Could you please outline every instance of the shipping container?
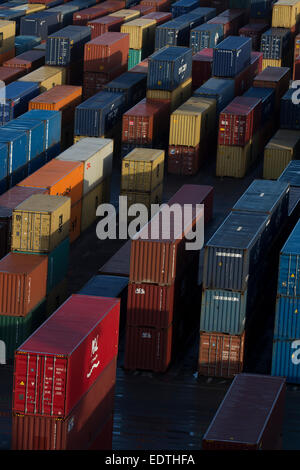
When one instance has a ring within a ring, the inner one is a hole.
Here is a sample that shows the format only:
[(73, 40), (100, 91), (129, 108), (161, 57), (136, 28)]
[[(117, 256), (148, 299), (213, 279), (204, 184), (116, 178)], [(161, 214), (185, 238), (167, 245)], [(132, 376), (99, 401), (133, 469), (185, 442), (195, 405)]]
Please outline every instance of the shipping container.
[(122, 18), (124, 22), (125, 23), (132, 20), (137, 18), (140, 17), (140, 13), (138, 10), (122, 9), (121, 10), (113, 12), (110, 13), (110, 16), (113, 16), (118, 18)]
[(192, 91), (192, 79), (190, 78), (177, 87), (174, 91), (154, 90), (147, 90), (146, 96), (148, 102), (155, 101), (153, 102), (166, 101), (170, 104), (170, 114), (191, 97)]
[(194, 54), (192, 58), (192, 86), (194, 90), (196, 89), (206, 82), (212, 75), (213, 51), (211, 48), (207, 48), (200, 51)]
[(102, 16), (102, 17), (92, 21), (89, 21), (87, 25), (91, 28), (91, 38), (92, 40), (99, 36), (108, 32), (120, 32), (121, 25), (124, 23), (124, 18), (115, 16), (109, 15)]
[(65, 72), (63, 68), (57, 67), (43, 66), (38, 69), (27, 74), (19, 79), (17, 81), (35, 82), (39, 84), (40, 91), (41, 93), (48, 90), (57, 85), (61, 85), (65, 84)]
[(36, 121), (44, 123), (45, 133), (45, 147), (46, 151), (50, 151), (50, 149), (55, 149), (60, 142), (61, 138), (61, 114), (59, 111), (39, 110), (31, 110), (18, 117), (18, 121)]
[(8, 315), (18, 317), (24, 317), (40, 303), (45, 298), (46, 294), (48, 263), (47, 257), (37, 255), (33, 256), (26, 254), (10, 253), (0, 260), (0, 315)]
[[(166, 11), (157, 11), (146, 14), (142, 17), (145, 19), (151, 19), (155, 20), (157, 25), (159, 25), (163, 24), (172, 19), (172, 15), (170, 12)], [(164, 0), (160, 0), (162, 1)]]
[(177, 1), (172, 3), (171, 9), (172, 17), (175, 18), (182, 15), (187, 13), (193, 10), (199, 6), (199, 1), (197, 0), (179, 0)]
[(241, 212), (231, 212), (206, 244), (204, 251), (204, 260), (203, 287), (213, 289), (227, 289), (237, 291), (245, 291), (253, 274), (257, 283), (261, 273), (262, 265), (261, 260), (263, 255), (265, 257), (270, 247), (266, 247), (266, 242), (269, 238), (269, 232), (270, 216), (265, 214)]
[(12, 82), (16, 80), (20, 77), (25, 74), (25, 71), (21, 70), (23, 69), (19, 69), (8, 67), (0, 66), (0, 81), (7, 85)]
[(145, 15), (152, 12), (155, 12), (155, 8), (154, 6), (144, 5), (138, 4), (140, 5), (131, 6), (130, 9), (136, 10), (140, 12), (140, 17), (143, 18), (144, 18)]
[[(155, 189), (150, 192), (133, 191), (129, 191), (123, 190), (120, 192), (120, 196), (127, 196), (127, 203), (129, 210), (133, 204), (142, 204), (146, 207), (150, 215), (153, 204), (162, 204), (163, 189), (163, 185), (162, 183), (155, 188)], [(129, 216), (128, 219), (130, 221), (132, 217)]]
[(300, 273), (299, 262), (299, 245), (300, 229), (300, 225), (298, 222), (296, 225), (280, 252), (279, 266), (278, 281), (278, 294), (291, 297), (300, 297), (300, 290), (299, 277)]
[(217, 115), (234, 99), (235, 95), (235, 85), (234, 80), (229, 79), (211, 78), (204, 83), (201, 87), (195, 90), (193, 96), (198, 97), (207, 98), (216, 100), (216, 109)]
[(84, 72), (103, 72), (108, 71), (112, 68), (123, 65), (128, 62), (129, 44), (129, 35), (116, 32), (107, 32), (85, 44), (84, 53)]
[(262, 34), (261, 38), (261, 42), (260, 51), (263, 53), (264, 59), (273, 59), (277, 60), (282, 59), (285, 55), (289, 54), (292, 47), (292, 38), (290, 30), (283, 28), (273, 28), (273, 27), (268, 30)]
[(47, 294), (46, 299), (46, 314), (47, 318), (56, 310), (57, 310), (59, 306), (63, 304), (63, 302), (67, 299), (69, 295), (68, 290), (68, 280), (66, 277), (63, 281), (56, 286)]
[(281, 174), (291, 160), (300, 158), (300, 139), (299, 132), (295, 130), (279, 129), (267, 144), (264, 151), (264, 155), (263, 178), (268, 179), (277, 179)]
[(274, 334), (274, 338), (277, 339), (293, 340), (295, 338), (299, 338), (300, 327), (298, 319), (298, 315), (300, 307), (300, 298), (295, 296), (293, 291), (291, 290), (289, 296), (283, 295), (278, 295), (276, 301), (275, 317)]
[(272, 6), (273, 0), (251, 0), (250, 9), (250, 16), (253, 22), (255, 20), (258, 22), (262, 21), (271, 23), (272, 15)]
[(32, 161), (44, 153), (45, 149), (45, 138), (44, 127), (43, 122), (26, 121), (25, 119), (20, 120), (14, 119), (7, 123), (1, 128), (7, 129), (25, 132), (27, 136), (27, 145), (28, 163)]
[(41, 39), (39, 37), (35, 36), (20, 35), (15, 37), (15, 55), (18, 55), (32, 49), (37, 45), (41, 43)]
[[(263, 58), (262, 53), (258, 52), (251, 52), (251, 61), (250, 65), (243, 70), (237, 75), (234, 77), (235, 87), (235, 96), (240, 96), (244, 94), (253, 84), (255, 76), (261, 72), (263, 67)], [(226, 79), (229, 80), (229, 78)]]
[(243, 96), (247, 97), (256, 98), (260, 98), (262, 103), (262, 122), (265, 122), (272, 118), (275, 105), (275, 92), (273, 88), (267, 88), (251, 87), (245, 92)]
[(296, 336), (295, 338), (289, 339), (278, 337), (274, 337), (273, 341), (272, 362), (271, 375), (274, 376), (285, 377), (287, 382), (293, 384), (300, 384), (299, 363), (299, 338)]
[(261, 40), (262, 34), (269, 29), (269, 25), (265, 23), (250, 23), (246, 25), (239, 29), (239, 36), (246, 37), (250, 37), (252, 40), (252, 48), (255, 52), (260, 50)]
[(102, 275), (116, 276), (120, 276), (129, 278), (130, 270), (130, 262), (131, 242), (130, 238), (126, 243), (124, 243), (120, 249), (100, 268), (98, 273)]
[[(141, 0), (140, 5), (142, 5), (151, 6), (155, 8), (155, 12), (161, 12), (165, 13), (169, 12), (171, 5), (171, 0)], [(171, 16), (172, 18), (172, 13)]]
[(112, 412), (114, 404), (114, 400), (116, 379), (116, 360), (114, 357), (111, 362), (106, 366), (95, 381), (82, 397), (75, 405), (70, 414), (63, 419), (59, 419), (49, 416), (43, 416), (13, 413), (12, 420), (12, 450), (88, 450), (93, 443), (98, 432)]
[(2, 125), (7, 122), (11, 121), (12, 119), (16, 118), (28, 110), (28, 102), (40, 93), (39, 84), (35, 82), (24, 82), (16, 81), (6, 86), (5, 93), (6, 91), (5, 102), (0, 105), (0, 121)]
[(126, 23), (121, 26), (121, 33), (129, 34), (129, 48), (134, 49), (139, 49), (144, 48), (151, 53), (153, 49), (155, 35), (156, 21), (150, 19), (138, 18)]
[(198, 173), (200, 167), (204, 160), (204, 152), (200, 151), (200, 144), (196, 145), (198, 146), (193, 147), (189, 146), (169, 145), (168, 150), (168, 173), (172, 174), (183, 175), (193, 175)]
[(96, 381), (104, 370), (117, 355), (118, 341), (120, 300), (89, 296), (73, 295), (53, 314), (19, 347), (15, 354), (13, 397), (13, 412), (31, 415), (65, 418), (68, 416), (78, 402)]
[(246, 145), (260, 127), (261, 119), (261, 100), (258, 98), (252, 98), (241, 96), (234, 99), (220, 114), (219, 120), (218, 145), (242, 146)]
[(73, 13), (73, 25), (88, 26), (89, 21), (91, 21), (100, 17), (103, 16), (107, 15), (109, 11), (100, 5), (97, 5), (90, 8), (83, 9)]
[(110, 82), (104, 86), (104, 90), (110, 92), (119, 93), (123, 93), (125, 98), (125, 102), (128, 109), (133, 106), (138, 102), (145, 97), (146, 91), (146, 86), (147, 78), (146, 74), (125, 72), (121, 75)]
[(108, 71), (104, 72), (84, 72), (83, 79), (83, 91), (84, 99), (86, 100), (92, 96), (99, 93), (100, 91), (104, 91), (104, 86), (114, 79), (127, 71), (128, 71), (128, 65), (126, 62), (124, 65), (118, 66)]
[(4, 62), (2, 66), (11, 68), (22, 69), (28, 73), (44, 65), (45, 61), (45, 53), (42, 51), (35, 50), (31, 50), (23, 53), (15, 57)]
[(46, 188), (49, 195), (68, 196), (71, 200), (71, 206), (82, 198), (83, 186), (83, 180), (84, 166), (82, 162), (60, 161), (56, 159), (53, 159), (36, 172), (29, 176), (20, 183), (19, 186), (28, 187)]
[(163, 182), (164, 172), (164, 164), (165, 152), (162, 150), (136, 148), (125, 157), (122, 159), (121, 178), (121, 191), (133, 191), (150, 192), (152, 191)]
[(74, 133), (76, 135), (81, 135), (93, 137), (101, 137), (117, 123), (120, 119), (124, 110), (125, 97), (124, 97), (123, 93), (112, 93), (104, 91), (101, 91), (76, 107)]
[(7, 145), (8, 157), (8, 175), (12, 175), (13, 173), (26, 165), (28, 160), (28, 149), (27, 136), (24, 131), (20, 131), (7, 129), (3, 125), (0, 129), (0, 143)]
[(128, 72), (133, 73), (139, 73), (146, 74), (147, 76), (148, 70), (148, 58), (138, 64), (134, 67), (129, 70), (128, 68)]
[(248, 374), (242, 373), (235, 377), (217, 411), (202, 440), (202, 449), (207, 450), (281, 450), (283, 428), (286, 386), (284, 377), (275, 378), (268, 375)]
[(190, 24), (188, 19), (183, 20), (179, 17), (156, 27), (155, 34), (155, 50), (157, 51), (161, 49), (166, 46), (189, 46)]
[(20, 27), (20, 34), (28, 36), (36, 36), (41, 38), (41, 40), (46, 40), (49, 35), (57, 31), (62, 27), (59, 12), (47, 11), (27, 15), (21, 18)]
[(199, 355), (198, 360), (198, 376), (232, 378), (237, 374), (242, 372), (244, 365), (245, 339), (245, 334), (239, 335), (232, 335), (215, 332), (211, 333), (200, 331)]
[(279, 0), (275, 2), (272, 8), (272, 26), (282, 28), (287, 28), (293, 31), (295, 31), (298, 24), (300, 20), (300, 0)]
[(225, 17), (223, 17), (219, 15), (215, 17), (206, 22), (209, 24), (214, 24), (221, 25), (223, 29), (223, 34), (224, 38), (228, 37), (229, 36), (236, 35), (238, 31), (239, 25), (240, 24), (236, 22), (234, 17), (232, 18), (224, 16)]
[(99, 205), (110, 202), (110, 178), (103, 179), (104, 180), (85, 195), (84, 195), (82, 199), (81, 228), (81, 232), (82, 232), (92, 225), (97, 219), (96, 212)]
[(15, 207), (13, 211), (12, 220), (12, 251), (36, 253), (49, 253), (63, 241), (68, 236), (70, 224), (70, 218), (71, 202), (69, 197), (55, 196), (50, 196), (46, 194), (40, 194), (38, 195), (33, 195)]
[[(294, 187), (300, 187), (300, 161), (294, 160), (289, 163), (285, 168), (279, 177), (278, 180), (279, 181), (285, 182), (290, 184), (291, 190), (293, 186)], [(1, 197), (0, 199), (0, 207), (1, 205)]]
[(234, 77), (251, 63), (251, 39), (249, 38), (229, 36), (221, 42), (215, 46), (213, 57), (213, 75), (221, 77)]
[(210, 48), (214, 48), (219, 42), (223, 40), (224, 36), (223, 35), (223, 29), (222, 25), (205, 23), (205, 24), (196, 27), (195, 29), (191, 30), (190, 37), (190, 46), (194, 53), (195, 53), (203, 49)]
[(291, 76), (290, 68), (286, 67), (266, 67), (260, 74), (255, 77), (253, 84), (254, 87), (275, 88), (275, 96), (276, 110), (278, 110), (280, 106), (280, 101), (281, 97), (285, 94), (288, 89)]
[(280, 129), (289, 129), (300, 130), (300, 114), (299, 109), (298, 98), (300, 91), (294, 88), (290, 88), (283, 96), (280, 103)]
[(85, 43), (91, 40), (91, 30), (89, 27), (73, 25), (70, 25), (48, 36), (46, 43), (46, 64), (49, 65), (65, 66), (76, 60), (78, 57), (82, 57), (84, 49)]
[(60, 16), (61, 26), (64, 27), (72, 24), (73, 17), (73, 13), (79, 10), (79, 6), (74, 4), (74, 2), (69, 2), (66, 4), (60, 5), (52, 7), (51, 8), (51, 12), (58, 12)]

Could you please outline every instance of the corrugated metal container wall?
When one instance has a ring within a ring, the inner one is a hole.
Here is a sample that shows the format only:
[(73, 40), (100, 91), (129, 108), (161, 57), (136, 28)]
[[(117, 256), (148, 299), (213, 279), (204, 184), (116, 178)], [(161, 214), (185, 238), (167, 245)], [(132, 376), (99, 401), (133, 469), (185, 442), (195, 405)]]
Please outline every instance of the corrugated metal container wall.
[(40, 93), (39, 84), (35, 82), (22, 82), (16, 81), (6, 86), (6, 92), (5, 103), (0, 105), (0, 122), (3, 126), (3, 124), (12, 120), (16, 118), (24, 113), (28, 110), (28, 105), (29, 101), (35, 97)]
[(23, 69), (19, 69), (13, 68), (0, 66), (0, 79), (2, 83), (3, 81), (5, 85), (7, 85), (12, 82), (16, 80), (20, 77), (25, 74), (25, 71), (21, 70)]
[(194, 54), (192, 58), (192, 86), (194, 90), (206, 82), (212, 75), (213, 51), (210, 47)]
[(113, 14), (110, 15), (102, 16), (102, 18), (99, 18), (93, 21), (88, 21), (88, 25), (91, 29), (91, 39), (95, 39), (96, 37), (106, 33), (109, 32), (120, 32), (121, 25), (124, 23), (124, 18), (119, 18), (116, 16), (112, 16)]
[(261, 42), (260, 51), (263, 53), (264, 59), (269, 59), (278, 60), (283, 58), (285, 54), (290, 54), (290, 50), (292, 46), (292, 38), (290, 30), (282, 28), (271, 28), (262, 34), (261, 38)]
[(41, 256), (33, 256), (25, 254), (20, 254), (10, 253), (0, 260), (0, 315), (7, 315), (24, 317), (41, 302), (46, 295), (46, 290), (48, 266), (48, 261), (47, 257)]
[(18, 81), (33, 82), (38, 83), (40, 88), (40, 93), (50, 89), (56, 85), (61, 85), (65, 84), (65, 78), (66, 80), (65, 72), (64, 68), (56, 67), (43, 66), (33, 71), (18, 79)]
[(144, 19), (151, 19), (155, 20), (157, 25), (159, 25), (171, 20), (172, 19), (172, 15), (170, 12), (160, 11), (154, 11), (156, 12), (148, 13), (148, 14), (143, 16)]
[(109, 11), (100, 5), (98, 5), (91, 8), (84, 9), (74, 13), (73, 16), (73, 23), (74, 25), (87, 26), (89, 21), (93, 20), (102, 16), (103, 16), (107, 15)]
[(200, 376), (232, 378), (243, 370), (244, 362), (245, 339), (245, 335), (231, 335), (219, 333), (208, 333), (200, 331), (200, 338), (198, 364), (198, 375)]
[(260, 74), (255, 77), (253, 84), (254, 87), (275, 88), (275, 95), (276, 109), (279, 109), (280, 105), (280, 99), (286, 92), (288, 90), (291, 76), (291, 72), (290, 68), (286, 67), (266, 67)]
[(121, 33), (125, 33), (129, 35), (129, 48), (134, 49), (140, 49), (145, 48), (148, 50), (153, 51), (153, 44), (155, 36), (156, 22), (155, 20), (140, 18), (131, 21), (123, 24), (120, 29)]
[(87, 450), (92, 443), (99, 429), (111, 413), (114, 404), (114, 400), (116, 377), (116, 359), (114, 358), (104, 369), (88, 391), (75, 406), (69, 416), (64, 419), (57, 419), (46, 416), (40, 416), (22, 415), (14, 413), (12, 420), (12, 449), (17, 450)]
[(247, 290), (249, 277), (254, 273), (257, 278), (259, 274), (259, 266), (262, 252), (266, 247), (266, 240), (268, 233), (267, 228), (270, 222), (270, 217), (263, 214), (240, 212), (232, 212), (227, 216), (225, 220), (205, 246), (204, 259), (203, 287), (214, 289), (226, 289), (238, 291), (243, 291)]
[(281, 250), (280, 255), (279, 267), (278, 284), (278, 294), (282, 295), (298, 297), (300, 296), (300, 264), (299, 266), (300, 254), (299, 244), (300, 238), (300, 223), (298, 222), (284, 245)]
[(25, 132), (7, 129), (2, 126), (0, 129), (0, 142), (7, 145), (8, 151), (8, 174), (10, 175), (17, 170), (25, 166), (28, 160), (28, 149), (27, 136)]
[(62, 27), (61, 22), (61, 18), (59, 12), (45, 11), (37, 13), (22, 17), (20, 23), (20, 34), (28, 36), (35, 36), (39, 37), (43, 40), (46, 40), (49, 35), (57, 31)]
[(223, 35), (223, 29), (222, 25), (205, 23), (205, 24), (199, 26), (191, 31), (190, 36), (190, 44), (189, 44), (192, 49), (194, 53), (206, 48), (214, 48), (219, 42), (223, 40), (224, 36)]
[(252, 43), (250, 38), (236, 37), (230, 36), (214, 47), (213, 64), (213, 75), (223, 77), (234, 77), (251, 63), (251, 45)]
[(145, 97), (146, 92), (147, 74), (136, 73), (132, 72), (125, 72), (107, 84), (103, 89), (109, 92), (119, 93), (123, 93), (125, 98), (125, 103), (128, 108), (136, 104)]
[(122, 9), (114, 12), (110, 12), (110, 16), (118, 17), (123, 19), (125, 23), (139, 17), (140, 16), (140, 12), (138, 10)]
[(142, 149), (136, 148), (125, 157), (122, 159), (121, 178), (121, 190), (134, 191), (150, 192), (163, 182), (164, 170), (164, 161), (165, 153), (163, 150), (149, 149)]
[(152, 89), (172, 91), (185, 81), (191, 77), (192, 69), (192, 52), (190, 48), (176, 47), (164, 47), (150, 56), (148, 62), (147, 88)]
[(252, 49), (256, 51), (260, 50), (261, 41), (261, 37), (264, 32), (269, 29), (269, 25), (268, 24), (250, 23), (240, 28), (239, 32), (239, 36), (246, 37), (250, 37), (252, 40)]
[(165, 100), (169, 102), (170, 106), (170, 113), (171, 113), (180, 106), (191, 97), (192, 91), (192, 79), (189, 79), (183, 83), (173, 91), (155, 90), (147, 90), (146, 96), (148, 101), (152, 101), (157, 102)]
[(300, 17), (300, 0), (279, 0), (273, 5), (272, 12), (272, 25), (275, 27), (288, 28), (295, 32), (295, 26), (299, 23)]
[(292, 339), (278, 338), (275, 337), (273, 341), (272, 364), (271, 375), (274, 376), (285, 377), (287, 382), (287, 383), (298, 384), (300, 383), (300, 374), (299, 361), (300, 345), (298, 337)]
[(99, 274), (104, 275), (118, 276), (129, 277), (130, 271), (130, 262), (131, 242), (130, 238), (108, 261), (99, 269)]
[(273, 88), (267, 88), (251, 87), (245, 92), (243, 96), (247, 97), (256, 98), (260, 98), (262, 101), (262, 121), (264, 122), (268, 121), (271, 117), (273, 113), (275, 106), (275, 92)]
[(48, 37), (46, 43), (46, 65), (58, 65), (65, 66), (76, 61), (77, 58), (83, 55), (84, 47), (85, 43), (91, 40), (91, 31), (89, 27), (73, 25), (75, 26), (68, 26), (53, 34)]
[(183, 21), (179, 18), (167, 22), (162, 25), (157, 26), (155, 32), (155, 49), (156, 51), (166, 46), (188, 46), (189, 44), (190, 25), (188, 20)]
[(4, 62), (2, 66), (14, 68), (19, 68), (23, 69), (28, 72), (32, 71), (44, 65), (45, 61), (45, 52), (36, 50), (30, 50), (32, 51), (27, 51), (15, 57)]
[(235, 87), (234, 80), (229, 79), (211, 78), (204, 83), (201, 87), (195, 90), (193, 96), (198, 97), (208, 98), (212, 98), (216, 100), (216, 110), (218, 115), (234, 98), (235, 94)]
[[(67, 417), (76, 404), (96, 381), (107, 366), (117, 356), (118, 343), (120, 299), (98, 298), (91, 296), (72, 295), (54, 314), (19, 347), (15, 354), (13, 397), (13, 411), (17, 413), (44, 416), (63, 418)], [(46, 367), (41, 369), (37, 368), (39, 359)], [(26, 386), (25, 391), (22, 382)]]
[(14, 129), (20, 131), (24, 131), (27, 135), (28, 157), (29, 162), (35, 159), (45, 151), (45, 143), (44, 126), (42, 122), (30, 122), (23, 119), (22, 121), (20, 120), (14, 119), (4, 125), (2, 128), (7, 129)]
[[(205, 434), (202, 441), (202, 448), (205, 450), (280, 450), (282, 443), (282, 437), (285, 406), (286, 386), (284, 378), (276, 378), (266, 375), (246, 374), (242, 373), (237, 375), (234, 379)], [(251, 426), (248, 425), (251, 420)]]
[(300, 139), (299, 132), (295, 130), (280, 129), (270, 140), (265, 147), (264, 156), (263, 177), (266, 179), (277, 179), (281, 174), (291, 160), (300, 158)]
[(300, 92), (299, 88), (295, 93), (295, 88), (290, 88), (284, 95), (281, 99), (280, 106), (280, 129), (300, 129), (300, 108), (298, 102)]
[(67, 4), (52, 7), (50, 12), (58, 12), (60, 15), (62, 26), (63, 27), (67, 26), (72, 24), (73, 14), (75, 12), (79, 10), (79, 5), (75, 5), (72, 1)]
[(172, 17), (175, 18), (179, 16), (189, 12), (193, 10), (199, 6), (199, 4), (198, 0), (178, 0), (172, 4), (171, 9)]
[(299, 320), (300, 302), (300, 298), (295, 296), (277, 296), (276, 305), (275, 315), (274, 338), (277, 339), (292, 339), (300, 337), (300, 325)]
[[(278, 181), (286, 182), (290, 184), (292, 188), (293, 187), (300, 187), (300, 161), (295, 160), (290, 162), (283, 171), (281, 175), (279, 176)], [(1, 197), (0, 199), (0, 207), (1, 205)]]
[(25, 113), (18, 117), (18, 121), (36, 121), (44, 123), (45, 131), (45, 149), (48, 150), (55, 147), (56, 145), (60, 143), (61, 137), (61, 114), (59, 111), (41, 110), (32, 110)]
[(104, 72), (112, 68), (123, 65), (128, 62), (129, 44), (129, 36), (130, 35), (116, 32), (108, 32), (86, 43), (84, 49), (84, 71), (97, 72)]

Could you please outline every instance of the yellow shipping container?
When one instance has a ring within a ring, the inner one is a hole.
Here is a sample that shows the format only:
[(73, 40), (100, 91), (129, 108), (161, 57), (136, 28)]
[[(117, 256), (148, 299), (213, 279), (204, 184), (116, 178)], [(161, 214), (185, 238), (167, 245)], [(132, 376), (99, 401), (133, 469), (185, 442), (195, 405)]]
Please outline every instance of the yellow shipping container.
[(139, 18), (134, 20), (133, 20), (126, 23), (121, 26), (121, 33), (125, 33), (129, 34), (129, 48), (134, 49), (142, 49), (144, 46), (149, 48), (149, 44), (153, 44), (154, 47), (156, 22), (155, 20)]
[(281, 59), (278, 60), (274, 59), (263, 59), (262, 66), (262, 70), (263, 70), (268, 67), (282, 67), (283, 60)]
[(157, 186), (163, 182), (165, 153), (163, 150), (144, 148), (134, 148), (127, 156), (122, 159), (121, 180), (121, 191), (150, 192), (154, 190)]
[(216, 176), (221, 177), (227, 176), (230, 177), (243, 178), (246, 174), (248, 170), (251, 165), (253, 156), (252, 153), (252, 143), (250, 140), (244, 147), (234, 146), (227, 146), (219, 145), (217, 152)]
[(110, 202), (110, 178), (107, 178), (104, 180), (87, 194), (83, 197), (82, 202), (81, 228), (81, 232), (82, 232), (92, 225), (97, 219), (96, 212), (97, 208), (100, 204)]
[(142, 204), (146, 206), (149, 212), (151, 209), (151, 205), (154, 204), (161, 204), (162, 202), (163, 190), (163, 184), (161, 184), (150, 193), (137, 192), (133, 192), (121, 191), (121, 196), (127, 196), (127, 200), (128, 208), (132, 205), (135, 204)]
[(279, 0), (273, 5), (272, 14), (272, 27), (279, 27), (291, 29), (299, 22), (300, 14), (300, 0)]
[(23, 4), (25, 5), (21, 5), (14, 7), (13, 7), (9, 9), (16, 10), (24, 10), (26, 15), (28, 14), (32, 14), (46, 9), (46, 6), (42, 4)]
[(52, 196), (45, 194), (35, 195), (30, 197), (14, 209), (12, 219), (12, 244), (11, 249), (15, 251), (23, 251), (37, 253), (46, 253), (51, 251), (62, 241), (69, 235), (71, 207), (71, 199), (64, 196)]
[(15, 21), (0, 20), (0, 36), (1, 40), (0, 45), (0, 54), (2, 54), (14, 48), (15, 44), (16, 25)]
[(121, 10), (114, 12), (110, 13), (109, 16), (119, 17), (120, 18), (124, 18), (124, 23), (131, 21), (139, 17), (140, 17), (140, 11), (136, 10), (125, 9), (121, 9)]
[(65, 279), (64, 280), (54, 287), (46, 297), (46, 313), (47, 317), (51, 315), (69, 296), (68, 291), (68, 281), (69, 280)]
[(216, 100), (214, 100), (198, 97), (192, 97), (171, 114), (170, 123), (169, 145), (179, 145), (196, 147), (201, 142), (199, 141), (209, 140), (215, 131), (216, 121)]
[(41, 93), (50, 89), (57, 85), (64, 85), (66, 78), (66, 69), (63, 67), (43, 66), (35, 70), (18, 79), (18, 81), (22, 81), (37, 82), (39, 83)]
[(279, 129), (265, 147), (264, 152), (263, 179), (277, 179), (291, 160), (300, 158), (300, 131)]
[(191, 97), (192, 93), (192, 79), (189, 79), (183, 83), (173, 91), (157, 90), (147, 90), (146, 96), (148, 100), (158, 101), (162, 100), (166, 100), (170, 101), (170, 107), (172, 112)]

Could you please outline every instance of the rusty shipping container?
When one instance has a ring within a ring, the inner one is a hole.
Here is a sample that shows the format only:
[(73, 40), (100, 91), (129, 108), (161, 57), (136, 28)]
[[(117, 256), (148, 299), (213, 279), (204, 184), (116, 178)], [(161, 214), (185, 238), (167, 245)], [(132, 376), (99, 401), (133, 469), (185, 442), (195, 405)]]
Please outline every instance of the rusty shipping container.
[(10, 253), (0, 260), (0, 315), (26, 316), (46, 296), (46, 291), (48, 267), (48, 258), (44, 256), (24, 254)]
[(193, 55), (192, 60), (192, 86), (194, 90), (198, 88), (208, 80), (212, 77), (213, 52), (213, 48), (207, 48), (200, 51)]
[(120, 32), (121, 25), (124, 23), (124, 18), (110, 15), (106, 15), (99, 18), (97, 19), (89, 22), (88, 25), (91, 29), (91, 37), (92, 41), (95, 38), (108, 32)]
[(198, 372), (199, 376), (218, 377), (231, 378), (243, 371), (244, 361), (245, 339), (245, 334), (239, 335), (232, 335), (216, 332), (210, 333), (201, 331), (200, 334), (199, 353), (198, 360)]
[(229, 450), (233, 451), (246, 450), (278, 450), (282, 449), (282, 440), (286, 387), (285, 378), (281, 377), (272, 377), (268, 375), (261, 375), (241, 373), (236, 376), (233, 381), (217, 411), (202, 440), (202, 448), (206, 450)]
[[(199, 256), (199, 251), (186, 250), (185, 245), (187, 241), (185, 234), (186, 234), (195, 228), (197, 222), (201, 220), (204, 222), (204, 214), (200, 209), (196, 211), (196, 204), (203, 204), (208, 209), (207, 214), (211, 213), (212, 207), (212, 196), (213, 188), (208, 186), (185, 185), (169, 200), (168, 205), (178, 204), (182, 206), (184, 204), (193, 204), (193, 209), (189, 217), (182, 219), (181, 223), (174, 224), (174, 219), (170, 219), (170, 226), (168, 231), (165, 226), (169, 211), (168, 207), (162, 208), (135, 236), (131, 242), (130, 271), (130, 282), (138, 284), (143, 283), (151, 283), (161, 285), (172, 285), (176, 278), (180, 277), (183, 272), (195, 257)], [(153, 226), (156, 230), (155, 237), (151, 238)]]
[(84, 50), (84, 72), (106, 72), (111, 70), (112, 68), (123, 65), (128, 62), (129, 46), (129, 36), (130, 35), (116, 32), (108, 32), (86, 43)]
[(117, 355), (118, 347), (120, 299), (115, 299), (91, 296), (71, 295), (64, 304), (45, 321), (42, 326), (31, 335), (15, 352), (14, 371), (13, 398), (12, 410), (16, 413), (48, 417), (66, 418), (79, 401), (96, 381), (100, 375)]
[(203, 158), (203, 154), (200, 150), (200, 144), (194, 147), (188, 146), (181, 146), (169, 145), (168, 152), (168, 157), (167, 161), (168, 173), (172, 174), (183, 175), (193, 175), (197, 174), (200, 168)]
[(78, 402), (68, 416), (64, 419), (58, 419), (47, 416), (36, 416), (13, 413), (12, 420), (12, 442), (11, 446), (12, 450), (87, 450), (92, 444), (99, 430), (111, 414), (113, 408), (116, 378), (116, 358), (113, 358), (82, 398)]

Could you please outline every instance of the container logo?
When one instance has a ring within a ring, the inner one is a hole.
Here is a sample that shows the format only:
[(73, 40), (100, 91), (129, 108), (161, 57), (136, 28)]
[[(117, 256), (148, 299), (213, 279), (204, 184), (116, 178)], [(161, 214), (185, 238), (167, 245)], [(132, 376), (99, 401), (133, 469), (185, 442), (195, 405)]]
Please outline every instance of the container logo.
[(98, 357), (98, 353), (97, 353), (99, 348), (98, 344), (99, 340), (99, 336), (98, 335), (92, 340), (91, 347), (91, 366), (89, 371), (87, 374), (87, 378), (91, 378), (90, 377), (94, 369), (96, 369), (100, 364), (99, 358)]
[(291, 346), (292, 349), (296, 349), (296, 351), (292, 354), (291, 359), (293, 364), (295, 365), (299, 365), (300, 363), (300, 340), (296, 340), (295, 342), (294, 340)]

